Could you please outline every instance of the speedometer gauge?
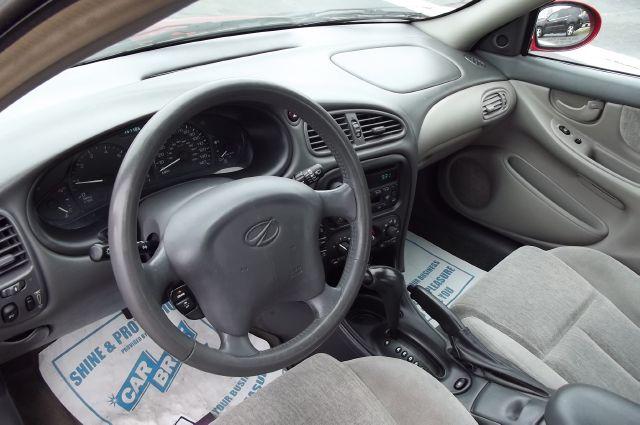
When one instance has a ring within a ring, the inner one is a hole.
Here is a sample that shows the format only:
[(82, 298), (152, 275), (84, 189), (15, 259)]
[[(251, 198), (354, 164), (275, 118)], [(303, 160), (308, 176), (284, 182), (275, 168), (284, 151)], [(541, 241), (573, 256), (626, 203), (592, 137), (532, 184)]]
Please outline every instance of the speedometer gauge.
[(183, 124), (175, 134), (170, 137), (158, 153), (154, 162), (156, 171), (161, 176), (170, 177), (189, 174), (212, 165), (212, 153), (211, 144), (207, 136), (201, 130), (190, 124)]

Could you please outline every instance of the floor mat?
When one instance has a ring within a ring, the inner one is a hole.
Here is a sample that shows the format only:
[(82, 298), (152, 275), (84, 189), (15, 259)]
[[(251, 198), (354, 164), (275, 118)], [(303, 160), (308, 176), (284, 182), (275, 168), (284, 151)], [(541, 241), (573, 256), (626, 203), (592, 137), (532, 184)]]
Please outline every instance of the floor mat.
[[(440, 299), (445, 305), (450, 306), (458, 299), (460, 295), (473, 286), (486, 272), (456, 257), (417, 235), (409, 231), (405, 243), (405, 268), (404, 277), (407, 284), (417, 284), (426, 288)], [(436, 322), (420, 309), (431, 325), (438, 326)]]
[[(243, 400), (283, 373), (282, 371), (251, 377), (226, 377), (205, 373), (179, 362), (153, 342), (134, 320), (129, 320), (121, 313), (117, 313), (59, 339), (40, 353), (39, 365), (42, 376), (53, 392), (67, 409), (83, 424), (109, 423), (114, 424), (208, 424), (210, 419)], [(219, 337), (207, 321), (188, 321), (168, 303), (164, 308), (171, 321), (186, 335), (210, 346), (219, 347)], [(254, 336), (250, 336), (254, 346), (261, 351), (268, 348), (267, 342)]]

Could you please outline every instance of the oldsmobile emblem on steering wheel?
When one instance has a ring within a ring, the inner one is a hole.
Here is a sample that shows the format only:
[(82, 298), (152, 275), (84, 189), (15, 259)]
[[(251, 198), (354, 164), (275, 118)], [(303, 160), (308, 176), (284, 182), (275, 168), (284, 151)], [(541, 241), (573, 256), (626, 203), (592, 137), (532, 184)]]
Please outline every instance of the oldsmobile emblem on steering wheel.
[(256, 224), (249, 228), (245, 234), (244, 240), (249, 246), (256, 247), (263, 247), (269, 244), (275, 240), (279, 234), (280, 230), (280, 225), (274, 218), (270, 218)]

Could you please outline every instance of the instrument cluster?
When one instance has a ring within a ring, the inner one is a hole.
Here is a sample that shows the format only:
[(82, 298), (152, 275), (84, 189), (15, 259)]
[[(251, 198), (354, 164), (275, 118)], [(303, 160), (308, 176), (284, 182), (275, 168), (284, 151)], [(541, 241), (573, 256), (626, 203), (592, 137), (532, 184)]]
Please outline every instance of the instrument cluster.
[[(71, 230), (84, 228), (106, 218), (113, 185), (119, 169), (127, 150), (145, 123), (138, 122), (101, 137), (79, 151), (62, 160), (45, 174), (35, 188), (34, 200), (37, 213), (41, 221), (54, 228)], [(246, 133), (237, 121), (220, 116), (206, 116), (184, 123), (164, 144), (157, 154), (148, 174), (143, 196), (161, 189), (184, 181), (216, 174), (228, 174), (241, 171), (252, 162), (252, 149)]]

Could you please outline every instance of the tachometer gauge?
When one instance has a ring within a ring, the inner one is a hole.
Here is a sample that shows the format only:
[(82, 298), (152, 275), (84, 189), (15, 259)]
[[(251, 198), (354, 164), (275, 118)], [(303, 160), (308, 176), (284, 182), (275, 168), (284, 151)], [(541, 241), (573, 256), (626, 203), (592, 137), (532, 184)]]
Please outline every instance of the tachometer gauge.
[(184, 124), (179, 128), (175, 134), (170, 137), (158, 153), (154, 162), (156, 173), (161, 176), (166, 177), (178, 176), (188, 174), (210, 166), (212, 162), (212, 155), (211, 144), (206, 134), (191, 124)]
[(70, 174), (70, 188), (76, 199), (83, 209), (88, 210), (106, 206), (110, 197), (113, 184), (119, 168), (125, 154), (125, 148), (119, 145), (108, 143), (102, 143), (91, 147), (78, 156), (71, 169)]

